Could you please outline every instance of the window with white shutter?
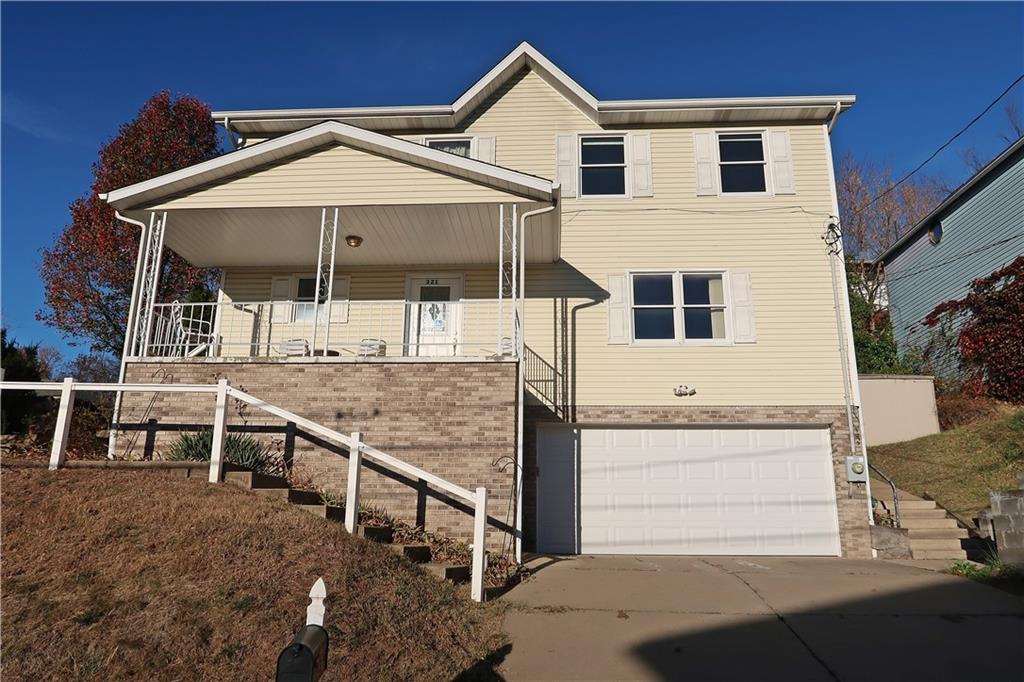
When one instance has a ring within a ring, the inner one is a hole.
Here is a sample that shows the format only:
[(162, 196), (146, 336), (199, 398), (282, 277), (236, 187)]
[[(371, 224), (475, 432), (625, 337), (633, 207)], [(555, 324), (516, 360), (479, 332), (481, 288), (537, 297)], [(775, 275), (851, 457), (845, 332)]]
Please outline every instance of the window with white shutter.
[[(707, 271), (668, 270), (657, 272), (633, 272), (626, 276), (626, 335), (632, 345), (728, 345), (732, 343), (754, 343), (755, 337), (749, 272), (740, 271)], [(609, 343), (618, 329), (617, 308), (619, 283), (609, 276), (609, 290), (611, 294), (609, 317)]]
[(649, 133), (634, 133), (630, 135), (632, 191), (632, 197), (653, 197), (653, 184), (651, 154), (651, 137)]
[(556, 139), (556, 179), (560, 185), (561, 197), (566, 198), (573, 198), (577, 196), (577, 136), (573, 134), (557, 134)]
[(694, 132), (694, 148), (696, 171), (696, 195), (701, 196), (717, 195), (716, 156), (714, 147), (715, 141), (715, 133), (710, 131)]
[(788, 130), (773, 130), (768, 133), (770, 155), (772, 168), (772, 180), (775, 194), (782, 195), (791, 195), (796, 193), (790, 139), (790, 134)]
[(628, 344), (630, 340), (630, 329), (627, 274), (611, 274), (607, 276), (609, 297), (607, 302), (608, 306), (608, 343), (618, 345)]

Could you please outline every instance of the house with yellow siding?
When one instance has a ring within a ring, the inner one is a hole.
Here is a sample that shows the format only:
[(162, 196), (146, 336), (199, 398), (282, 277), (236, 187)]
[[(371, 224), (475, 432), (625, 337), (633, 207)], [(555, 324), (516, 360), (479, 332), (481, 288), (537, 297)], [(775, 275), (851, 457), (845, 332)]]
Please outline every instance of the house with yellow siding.
[[(487, 486), (490, 544), (516, 550), (560, 554), (694, 554), (870, 556), (870, 510), (842, 255), (834, 243), (838, 218), (829, 133), (855, 97), (828, 96), (600, 101), (526, 42), (521, 44), (450, 105), (213, 112), (237, 143), (234, 152), (104, 195), (122, 220), (142, 227), (140, 257), (123, 361), (125, 382), (209, 383), (222, 378), (267, 401), (342, 433), (360, 429), (367, 443), (467, 488)], [(472, 511), (421, 481), (372, 468), (363, 473), (363, 498), (412, 523), (457, 537), (471, 537)], [(290, 464), (325, 489), (346, 490), (347, 456), (297, 427), (262, 422), (239, 411), (228, 428), (278, 434)], [(185, 394), (134, 398), (127, 393), (118, 410), (114, 448), (143, 448), (130, 430), (143, 421), (158, 431), (146, 446), (157, 450), (200, 416)], [(161, 247), (222, 274), (215, 302), (158, 301), (154, 293)]]

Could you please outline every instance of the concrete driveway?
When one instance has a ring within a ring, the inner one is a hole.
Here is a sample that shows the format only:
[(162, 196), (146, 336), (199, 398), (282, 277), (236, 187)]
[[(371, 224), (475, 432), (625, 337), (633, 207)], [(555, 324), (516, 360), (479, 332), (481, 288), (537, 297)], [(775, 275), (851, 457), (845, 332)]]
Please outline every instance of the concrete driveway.
[(507, 680), (934, 680), (1024, 679), (1021, 654), (1024, 643), (1024, 599), (964, 579), (910, 565), (880, 561), (806, 558), (620, 557), (534, 558), (534, 576), (502, 597), (510, 605), (505, 624), (513, 640), (499, 671)]

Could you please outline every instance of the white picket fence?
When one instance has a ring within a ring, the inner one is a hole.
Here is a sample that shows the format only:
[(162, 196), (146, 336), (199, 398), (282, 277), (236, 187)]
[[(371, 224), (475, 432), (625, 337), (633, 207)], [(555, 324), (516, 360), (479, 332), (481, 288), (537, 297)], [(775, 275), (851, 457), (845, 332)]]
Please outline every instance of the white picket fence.
[(479, 487), (471, 491), (386, 453), (363, 442), (359, 431), (345, 435), (232, 387), (225, 378), (215, 384), (151, 384), (83, 383), (67, 377), (61, 382), (0, 382), (0, 390), (27, 390), (43, 393), (59, 394), (60, 400), (48, 468), (55, 471), (64, 465), (69, 431), (75, 402), (75, 394), (79, 392), (115, 392), (215, 394), (215, 402), (209, 476), (210, 483), (220, 483), (223, 474), (228, 398), (236, 399), (347, 448), (350, 452), (345, 513), (345, 528), (355, 534), (358, 518), (362, 458), (366, 458), (425, 482), (469, 503), (474, 509), (474, 524), (471, 585), (471, 597), (482, 602), (484, 595), (484, 573), (486, 569), (487, 487)]

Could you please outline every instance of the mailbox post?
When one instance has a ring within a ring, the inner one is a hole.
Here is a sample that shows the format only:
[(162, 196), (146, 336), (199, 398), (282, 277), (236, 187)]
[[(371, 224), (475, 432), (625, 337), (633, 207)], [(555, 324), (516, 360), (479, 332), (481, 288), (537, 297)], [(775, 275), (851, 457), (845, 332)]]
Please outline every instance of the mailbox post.
[(326, 591), (322, 577), (316, 581), (310, 592), (311, 603), (307, 609), (307, 622), (299, 631), (291, 643), (278, 655), (276, 677), (277, 682), (317, 682), (326, 670), (329, 641), (329, 635), (323, 626), (325, 610), (324, 603)]

